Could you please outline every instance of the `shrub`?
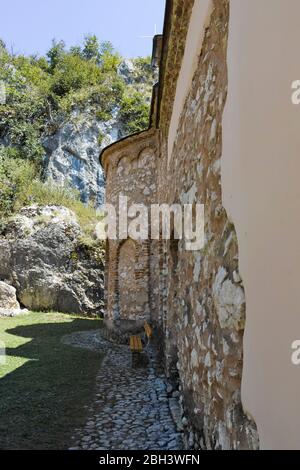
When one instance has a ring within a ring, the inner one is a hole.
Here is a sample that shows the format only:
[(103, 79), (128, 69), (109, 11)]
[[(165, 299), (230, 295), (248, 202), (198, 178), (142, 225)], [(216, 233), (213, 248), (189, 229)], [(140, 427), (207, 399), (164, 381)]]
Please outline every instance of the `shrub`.
[(98, 137), (97, 142), (98, 140), (98, 145), (101, 147), (102, 144), (104, 139), (105, 135), (104, 133), (100, 131)]
[(87, 61), (76, 55), (69, 54), (62, 57), (55, 69), (53, 75), (51, 88), (52, 92), (59, 96), (63, 96), (72, 91), (76, 91), (83, 87), (93, 86), (101, 81), (101, 71), (95, 62)]
[(122, 99), (124, 89), (124, 85), (119, 77), (112, 75), (107, 75), (101, 74), (101, 79), (98, 84), (85, 86), (76, 91), (72, 91), (59, 99), (58, 105), (60, 110), (64, 113), (70, 113), (75, 106), (78, 107), (86, 108), (88, 103), (98, 110), (96, 113), (97, 117), (102, 120), (107, 120), (111, 119), (113, 110), (118, 106)]
[(17, 200), (15, 204), (15, 209), (17, 210), (29, 204), (45, 205), (54, 205), (63, 206), (70, 209), (76, 214), (79, 223), (83, 231), (85, 239), (90, 241), (93, 245), (98, 243), (94, 239), (94, 233), (96, 224), (101, 220), (103, 216), (100, 211), (95, 210), (92, 206), (81, 202), (79, 192), (67, 186), (60, 185), (53, 182), (40, 183), (42, 182), (38, 179), (34, 179), (29, 183), (20, 189)]
[(43, 149), (40, 143), (40, 137), (47, 115), (47, 95), (49, 88), (49, 84), (47, 74), (29, 59), (22, 56), (11, 58), (7, 54), (3, 54), (0, 58), (0, 77), (6, 84), (7, 100), (6, 104), (0, 106), (0, 132), (7, 137), (13, 147), (17, 147), (22, 158), (40, 162), (43, 154)]
[(142, 82), (148, 82), (152, 87), (153, 83), (153, 70), (151, 64), (151, 58), (152, 57), (149, 56), (145, 57), (139, 57), (133, 60), (136, 70), (135, 76), (135, 80), (137, 83)]
[(0, 216), (2, 219), (11, 215), (17, 204), (18, 200), (27, 189), (33, 180), (37, 175), (37, 168), (32, 162), (26, 161), (17, 157), (17, 153), (15, 153), (15, 149), (9, 149), (6, 153), (2, 152), (2, 157), (0, 153)]
[(123, 130), (125, 134), (129, 134), (137, 132), (143, 130), (147, 129), (149, 124), (149, 106), (145, 103), (143, 95), (140, 93), (135, 91), (132, 93), (128, 94), (123, 97), (120, 108), (119, 116), (122, 124)]
[[(54, 132), (60, 127), (62, 122), (78, 118), (71, 114), (74, 108), (81, 108), (96, 116), (101, 121), (109, 121), (117, 112), (123, 128), (123, 134), (133, 133), (148, 128), (148, 101), (151, 94), (152, 74), (149, 57), (134, 59), (136, 70), (133, 77), (133, 83), (129, 85), (117, 74), (121, 58), (110, 42), (100, 42), (95, 35), (90, 35), (85, 38), (83, 45), (75, 46), (67, 50), (64, 42), (54, 40), (50, 49), (44, 57), (16, 55), (9, 55), (4, 43), (0, 40), (0, 79), (5, 82), (7, 97), (6, 105), (0, 105), (0, 139), (5, 138), (7, 147), (0, 146), (0, 217), (7, 217), (13, 212), (28, 204), (53, 204), (64, 205), (75, 211), (87, 233), (87, 237), (91, 237), (97, 215), (91, 207), (81, 204), (78, 193), (69, 189), (42, 183), (41, 178), (43, 157), (45, 152), (41, 144), (42, 136)], [(97, 143), (103, 144), (103, 136), (101, 132)]]
[(87, 35), (84, 40), (84, 44), (82, 52), (82, 57), (86, 59), (87, 60), (93, 60), (97, 63), (101, 62), (100, 61), (100, 44), (98, 39), (96, 35)]
[(52, 46), (46, 55), (48, 57), (50, 69), (53, 71), (56, 67), (60, 60), (61, 60), (65, 53), (65, 45), (64, 41), (61, 41), (57, 42), (54, 38), (52, 41)]

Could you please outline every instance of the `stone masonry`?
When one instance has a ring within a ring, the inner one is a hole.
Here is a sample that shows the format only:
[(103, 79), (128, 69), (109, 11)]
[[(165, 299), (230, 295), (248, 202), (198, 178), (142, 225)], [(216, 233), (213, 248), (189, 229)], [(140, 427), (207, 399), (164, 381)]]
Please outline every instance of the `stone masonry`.
[[(107, 286), (107, 310), (108, 318), (115, 319), (119, 318), (129, 320), (154, 318), (151, 314), (153, 307), (153, 298), (157, 293), (157, 285), (152, 267), (151, 255), (157, 248), (157, 242), (151, 243), (150, 239), (142, 240), (134, 240), (127, 234), (121, 239), (108, 241), (106, 282)], [(157, 133), (154, 129), (121, 141), (107, 148), (103, 160), (103, 164), (107, 176), (106, 201), (117, 208), (117, 226), (120, 220), (120, 214), (127, 213), (123, 203), (119, 212), (120, 196), (126, 196), (128, 208), (133, 204), (143, 204), (148, 207), (157, 197), (157, 164), (156, 159), (158, 148)]]
[(256, 449), (259, 444), (255, 422), (243, 412), (240, 394), (243, 362), (243, 337), (246, 307), (243, 283), (239, 273), (237, 239), (234, 227), (222, 205), (221, 167), (222, 161), (222, 116), (227, 94), (227, 67), (226, 62), (229, 8), (229, 0), (212, 0), (212, 10), (193, 79), (180, 117), (174, 146), (168, 159), (168, 135), (179, 69), (182, 61), (187, 33), (194, 0), (168, 0), (160, 67), (160, 82), (155, 94), (149, 130), (123, 140), (105, 149), (101, 157), (107, 179), (106, 201), (115, 205), (120, 195), (126, 194), (133, 204), (205, 204), (205, 247), (196, 251), (187, 251), (182, 240), (157, 241), (148, 239), (137, 243), (129, 238), (122, 240), (108, 240), (106, 284), (107, 288), (107, 318), (150, 319), (164, 338), (163, 342), (165, 370), (169, 379), (179, 384), (184, 411), (184, 421), (188, 448), (203, 449)]

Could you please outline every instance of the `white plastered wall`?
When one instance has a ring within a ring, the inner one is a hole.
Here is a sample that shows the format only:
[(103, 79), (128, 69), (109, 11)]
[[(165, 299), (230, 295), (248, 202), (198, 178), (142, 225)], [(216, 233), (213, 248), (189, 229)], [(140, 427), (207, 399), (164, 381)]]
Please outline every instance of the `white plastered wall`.
[(300, 107), (291, 103), (291, 82), (300, 78), (300, 25), (300, 0), (230, 0), (230, 12), (228, 59), (229, 83), (228, 95), (223, 124), (222, 188), (224, 205), (236, 228), (239, 245), (240, 270), (244, 283), (247, 303), (242, 398), (245, 410), (251, 414), (257, 423), (262, 449), (300, 449), (300, 368), (291, 364), (291, 342), (300, 338)]

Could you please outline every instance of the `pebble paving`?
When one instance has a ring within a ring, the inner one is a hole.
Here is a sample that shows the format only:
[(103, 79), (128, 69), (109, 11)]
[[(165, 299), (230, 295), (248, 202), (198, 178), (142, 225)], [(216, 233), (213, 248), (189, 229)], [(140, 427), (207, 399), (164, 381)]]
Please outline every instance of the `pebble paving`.
[(177, 398), (168, 397), (167, 386), (164, 375), (160, 373), (154, 349), (150, 348), (147, 352), (149, 363), (146, 367), (132, 368), (131, 354), (128, 347), (113, 344), (101, 337), (101, 331), (97, 332), (80, 332), (65, 338), (65, 342), (79, 347), (86, 347), (96, 349), (106, 354), (96, 379), (96, 395), (94, 401), (89, 409), (89, 417), (83, 429), (77, 429), (73, 437), (71, 450), (83, 449), (88, 450), (178, 450), (183, 448), (181, 434), (177, 429), (174, 418), (178, 412)]

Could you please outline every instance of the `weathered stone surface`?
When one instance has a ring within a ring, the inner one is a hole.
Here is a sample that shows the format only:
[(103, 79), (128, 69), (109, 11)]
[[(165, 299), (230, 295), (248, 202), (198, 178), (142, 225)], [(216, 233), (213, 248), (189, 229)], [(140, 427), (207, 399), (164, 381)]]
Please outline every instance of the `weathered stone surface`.
[(16, 289), (13, 287), (3, 282), (0, 282), (0, 308), (11, 309), (11, 310), (15, 309), (19, 309), (20, 307), (16, 297)]
[(213, 286), (214, 295), (214, 299), (219, 320), (221, 328), (227, 328), (244, 329), (245, 299), (244, 290), (239, 286), (233, 283), (227, 278), (219, 287)]
[(0, 239), (0, 278), (5, 279), (16, 288), (18, 298), (21, 304), (31, 310), (56, 310), (62, 312), (101, 315), (103, 306), (103, 266), (101, 253), (85, 248), (81, 243), (82, 232), (74, 213), (68, 209), (58, 206), (48, 206), (44, 207), (32, 206), (23, 209), (9, 224), (6, 230), (5, 239)]
[[(87, 103), (83, 106), (75, 106), (70, 116), (64, 116), (61, 121), (55, 123), (56, 129), (53, 133), (44, 135), (42, 142), (45, 151), (44, 166), (44, 175), (46, 180), (53, 181), (60, 184), (66, 184), (79, 191), (82, 201), (94, 203), (97, 208), (104, 203), (104, 195), (105, 183), (103, 171), (97, 160), (101, 149), (124, 136), (124, 131), (119, 112), (119, 107), (115, 108), (110, 119), (105, 121), (96, 115), (100, 110), (98, 104)], [(126, 59), (118, 66), (118, 73), (127, 85), (142, 92), (141, 84), (143, 77), (133, 61)], [(150, 85), (146, 84), (145, 100), (149, 93)]]
[[(68, 184), (79, 191), (83, 202), (92, 201), (98, 208), (103, 203), (104, 197), (104, 184), (105, 186), (103, 171), (98, 163), (98, 157), (101, 147), (107, 145), (118, 138), (119, 134), (118, 124), (113, 120), (103, 123), (88, 111), (74, 110), (72, 116), (68, 122), (61, 125), (53, 135), (45, 136), (42, 143), (46, 153), (44, 165), (45, 167), (45, 179), (61, 184)], [(99, 143), (99, 135), (102, 135), (102, 142)]]
[[(158, 242), (140, 239), (132, 239), (129, 232), (128, 237), (122, 240), (109, 240), (107, 254), (109, 265), (107, 275), (109, 281), (107, 287), (107, 317), (111, 319), (139, 319), (148, 318), (157, 319), (156, 299), (158, 292), (156, 279), (158, 274), (152, 262), (155, 251), (158, 257)], [(121, 214), (126, 217), (127, 209), (121, 205), (119, 210), (120, 201), (119, 196), (127, 197), (127, 208), (136, 203), (143, 203), (147, 208), (151, 201), (156, 199), (157, 134), (154, 129), (116, 144), (117, 148), (111, 155), (106, 151), (102, 162), (108, 174), (106, 190), (106, 201), (116, 207), (118, 220)]]
[(16, 289), (12, 286), (4, 282), (0, 281), (0, 316), (14, 316), (22, 313), (22, 311), (16, 297)]
[[(245, 294), (238, 274), (238, 247), (235, 231), (222, 205), (221, 167), (222, 145), (222, 115), (226, 97), (227, 78), (226, 59), (228, 16), (228, 1), (214, 2), (209, 24), (206, 30), (199, 60), (181, 116), (171, 157), (168, 162), (168, 127), (170, 111), (167, 106), (168, 100), (163, 100), (161, 117), (161, 153), (163, 157), (159, 160), (158, 179), (158, 199), (171, 204), (178, 201), (205, 204), (205, 248), (196, 252), (187, 252), (183, 242), (178, 243), (176, 259), (176, 276), (174, 276), (174, 256), (171, 243), (165, 242), (166, 266), (162, 276), (167, 287), (161, 300), (166, 306), (166, 338), (167, 368), (176, 362), (182, 389), (182, 399), (188, 424), (186, 428), (186, 445), (196, 448), (214, 449), (255, 448), (258, 444), (255, 426), (243, 413), (240, 396), (242, 368), (243, 334), (245, 318)], [(170, 41), (176, 41), (175, 36), (171, 36)], [(183, 2), (178, 0), (177, 5)]]
[(132, 83), (133, 79), (134, 66), (133, 62), (129, 59), (126, 59), (122, 61), (118, 67), (118, 74), (122, 77), (123, 77), (126, 83), (128, 84)]

